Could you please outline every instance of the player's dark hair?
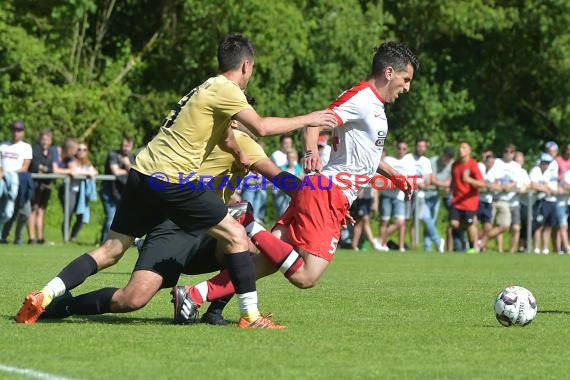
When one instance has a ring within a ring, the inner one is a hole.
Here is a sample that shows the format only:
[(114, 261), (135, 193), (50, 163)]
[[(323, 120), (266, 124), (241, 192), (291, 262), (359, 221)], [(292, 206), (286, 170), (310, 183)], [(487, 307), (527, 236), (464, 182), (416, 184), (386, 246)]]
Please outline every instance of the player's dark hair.
[(372, 63), (372, 76), (377, 76), (382, 74), (387, 67), (393, 67), (395, 71), (402, 71), (406, 70), (407, 65), (411, 64), (415, 72), (419, 69), (419, 62), (410, 49), (403, 44), (398, 42), (386, 42), (376, 48)]
[(415, 141), (416, 146), (418, 143), (425, 142), (427, 144), (429, 144), (429, 142), (427, 138), (420, 138)]
[(244, 59), (252, 59), (255, 53), (253, 45), (250, 40), (243, 36), (234, 34), (224, 36), (219, 44), (217, 56), (218, 60), (218, 66), (219, 72), (223, 73), (240, 67)]
[(279, 140), (280, 142), (281, 143), (282, 143), (284, 139), (288, 138), (292, 138), (290, 139), (294, 140), (292, 135), (286, 134), (285, 135), (281, 135)]

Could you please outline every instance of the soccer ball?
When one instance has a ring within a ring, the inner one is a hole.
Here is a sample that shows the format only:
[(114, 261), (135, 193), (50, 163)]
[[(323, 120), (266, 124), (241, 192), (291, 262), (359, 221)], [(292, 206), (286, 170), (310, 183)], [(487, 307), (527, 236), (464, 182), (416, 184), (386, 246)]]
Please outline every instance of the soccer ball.
[(494, 306), (495, 315), (499, 323), (504, 326), (507, 327), (515, 325), (525, 326), (531, 323), (534, 319), (537, 313), (537, 305), (536, 300), (532, 293), (526, 288), (518, 286), (509, 286), (503, 290), (497, 295)]

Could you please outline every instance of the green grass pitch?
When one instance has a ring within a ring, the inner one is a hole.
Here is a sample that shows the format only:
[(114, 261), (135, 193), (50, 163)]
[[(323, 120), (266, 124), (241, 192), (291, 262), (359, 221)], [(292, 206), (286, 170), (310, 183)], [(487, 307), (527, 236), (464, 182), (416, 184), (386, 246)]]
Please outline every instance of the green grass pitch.
[[(86, 246), (72, 245), (44, 247), (0, 246), (0, 366), (30, 369), (55, 376), (77, 379), (135, 378), (140, 379), (258, 379), (565, 379), (569, 374), (570, 302), (570, 257), (495, 253), (475, 255), (452, 254), (354, 252), (339, 250), (330, 268), (315, 289), (303, 290), (293, 287), (279, 273), (258, 282), (261, 311), (272, 311), (277, 321), (289, 325), (285, 331), (241, 330), (236, 327), (171, 325), (172, 311), (168, 290), (161, 291), (146, 308), (131, 314), (78, 317), (28, 326), (15, 324), (12, 319), (27, 292), (38, 288), (54, 276), (68, 262), (86, 250)], [(529, 288), (537, 298), (539, 312), (534, 322), (526, 327), (505, 328), (498, 324), (492, 311), (493, 298), (505, 285), (516, 284)], [(106, 286), (123, 286), (127, 281), (136, 258), (136, 250), (130, 249), (119, 264), (90, 278), (73, 293), (77, 294)], [(226, 317), (235, 322), (238, 318), (237, 306), (233, 300), (227, 308)], [(206, 277), (182, 277), (181, 283), (193, 283)], [(27, 378), (0, 370), (0, 378)]]

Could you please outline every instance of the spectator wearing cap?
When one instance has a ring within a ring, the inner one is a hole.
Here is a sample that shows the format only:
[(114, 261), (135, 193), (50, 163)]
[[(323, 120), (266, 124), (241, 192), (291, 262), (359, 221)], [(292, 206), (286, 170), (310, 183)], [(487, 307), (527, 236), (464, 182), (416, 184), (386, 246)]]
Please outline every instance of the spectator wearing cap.
[(15, 242), (17, 244), (23, 243), (22, 237), (23, 229), (31, 213), (30, 199), (32, 195), (33, 187), (31, 176), (28, 171), (33, 156), (31, 144), (23, 141), (25, 134), (25, 126), (23, 121), (17, 121), (11, 124), (12, 135), (11, 140), (0, 145), (1, 165), (4, 172), (14, 172), (18, 174), (19, 187), (12, 216), (3, 226), (0, 242), (6, 244), (13, 224), (16, 223)]
[(529, 174), (531, 184), (531, 188), (538, 192), (536, 201), (533, 206), (534, 253), (539, 254), (550, 254), (549, 245), (551, 238), (552, 228), (556, 223), (556, 210), (558, 186), (558, 182), (557, 167), (554, 171), (552, 164), (554, 157), (547, 153), (541, 153), (538, 165), (533, 168)]

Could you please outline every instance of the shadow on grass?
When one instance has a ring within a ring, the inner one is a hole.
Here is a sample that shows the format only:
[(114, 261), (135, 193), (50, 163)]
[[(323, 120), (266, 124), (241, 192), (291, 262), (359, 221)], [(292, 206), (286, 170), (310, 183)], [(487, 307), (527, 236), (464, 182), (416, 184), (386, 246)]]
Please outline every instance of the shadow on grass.
[[(42, 319), (38, 320), (37, 324), (82, 324), (87, 323), (110, 324), (135, 324), (139, 325), (143, 324), (154, 325), (174, 325), (172, 318), (164, 317), (139, 317), (107, 315), (97, 315), (95, 316), (75, 316), (67, 318), (57, 319)], [(0, 316), (1, 319), (14, 322), (14, 315), (7, 315), (5, 314)]]
[(565, 314), (570, 315), (570, 311), (566, 310), (538, 310), (538, 313), (541, 314)]

